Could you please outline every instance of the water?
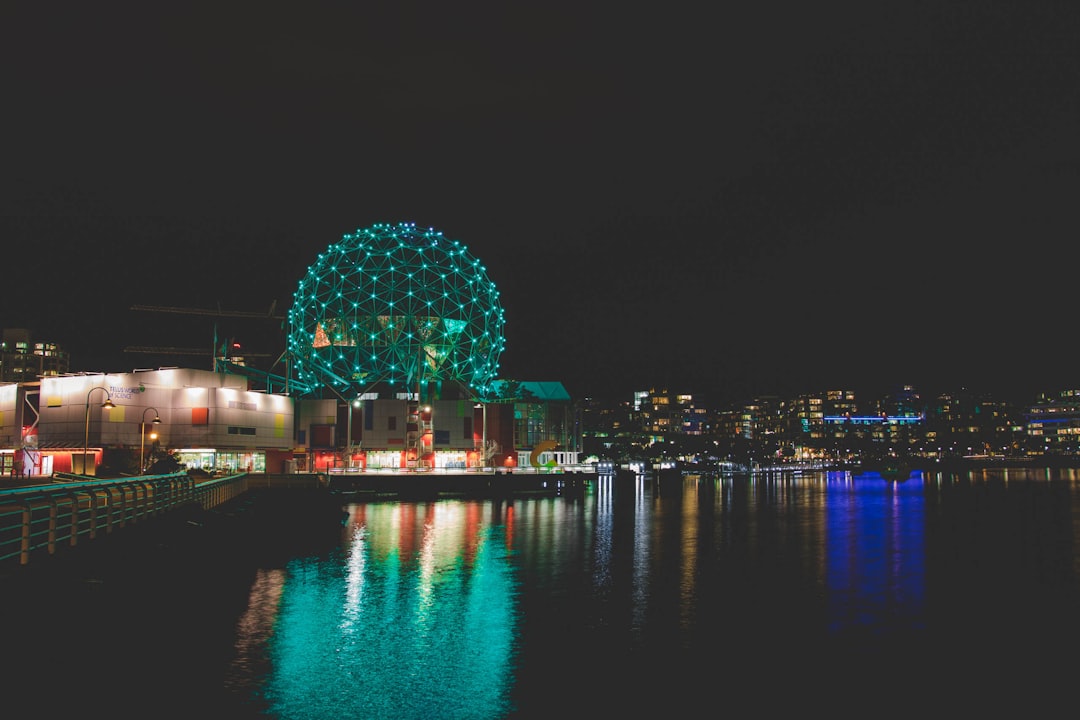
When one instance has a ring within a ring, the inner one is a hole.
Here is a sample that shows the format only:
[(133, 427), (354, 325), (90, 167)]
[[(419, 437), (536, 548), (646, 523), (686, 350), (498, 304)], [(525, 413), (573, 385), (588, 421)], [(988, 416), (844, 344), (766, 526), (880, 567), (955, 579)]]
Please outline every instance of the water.
[(1080, 602), (1077, 594), (1080, 471), (1065, 469), (916, 475), (902, 484), (842, 473), (710, 478), (598, 478), (583, 497), (466, 501), (353, 503), (344, 522), (328, 514), (305, 526), (267, 512), (238, 536), (226, 518), (207, 518), (165, 531), (129, 530), (30, 571), (3, 576), (4, 676), (21, 688), (43, 677), (56, 692), (18, 694), (39, 709), (109, 708), (112, 717), (182, 717), (213, 711), (222, 717), (333, 718), (471, 718), (759, 714), (814, 710), (847, 717), (900, 712), (1058, 711), (1070, 698), (1080, 644)]

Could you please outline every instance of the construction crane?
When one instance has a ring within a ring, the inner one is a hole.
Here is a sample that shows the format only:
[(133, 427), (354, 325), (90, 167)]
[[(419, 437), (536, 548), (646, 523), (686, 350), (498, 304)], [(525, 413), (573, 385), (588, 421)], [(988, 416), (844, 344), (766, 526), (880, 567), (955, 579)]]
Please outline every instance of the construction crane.
[(275, 315), (276, 300), (271, 303), (268, 313), (245, 311), (222, 310), (220, 307), (216, 309), (174, 307), (164, 306), (136, 305), (131, 307), (132, 310), (164, 313), (225, 317), (284, 320), (285, 316)]
[[(126, 346), (123, 351), (127, 353), (139, 353), (169, 355), (188, 355), (205, 356), (212, 355), (213, 351), (206, 348), (188, 348), (156, 346)], [(259, 353), (243, 352), (244, 357), (272, 357), (273, 355), (269, 353)]]
[[(144, 305), (132, 305), (131, 310), (138, 311), (185, 315), (230, 318), (244, 318), (254, 320), (264, 319), (283, 321), (285, 316), (275, 315), (276, 301), (271, 302), (268, 312), (260, 312), (229, 310), (216, 309)], [(219, 358), (223, 360), (226, 354), (224, 346), (218, 347), (217, 323), (214, 322), (214, 340), (211, 348), (197, 348), (154, 346), (127, 346), (123, 352), (178, 356), (185, 355), (212, 357), (216, 369)], [(249, 358), (267, 358), (276, 356), (268, 353), (242, 352), (243, 356)], [(230, 340), (228, 343), (232, 349), (239, 351), (240, 345)]]

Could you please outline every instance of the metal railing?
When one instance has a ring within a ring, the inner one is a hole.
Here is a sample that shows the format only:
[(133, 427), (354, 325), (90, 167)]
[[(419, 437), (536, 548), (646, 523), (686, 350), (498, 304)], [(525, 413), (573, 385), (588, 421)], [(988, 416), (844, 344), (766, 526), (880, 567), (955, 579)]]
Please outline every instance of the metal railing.
[(161, 515), (184, 505), (196, 505), (204, 509), (216, 507), (242, 494), (248, 487), (247, 473), (199, 481), (184, 473), (106, 480), (82, 480), (64, 482), (78, 475), (57, 475), (50, 484), (0, 490), (0, 564), (17, 560), (22, 565), (28, 564), (32, 556), (43, 553), (54, 554), (60, 547), (76, 547), (82, 540), (92, 540), (102, 533), (109, 533), (126, 525)]

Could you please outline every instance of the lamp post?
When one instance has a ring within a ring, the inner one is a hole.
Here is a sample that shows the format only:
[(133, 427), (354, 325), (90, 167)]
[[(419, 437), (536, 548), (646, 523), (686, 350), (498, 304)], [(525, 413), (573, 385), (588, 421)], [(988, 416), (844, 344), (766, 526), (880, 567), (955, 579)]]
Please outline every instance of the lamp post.
[(474, 408), (482, 408), (482, 438), (481, 453), (482, 467), (484, 468), (488, 467), (487, 458), (486, 431), (486, 402), (479, 402), (474, 405)]
[(82, 469), (82, 474), (87, 476), (86, 467), (86, 463), (88, 451), (89, 428), (90, 406), (90, 397), (94, 390), (102, 390), (106, 394), (106, 399), (101, 407), (105, 409), (111, 409), (116, 406), (111, 402), (111, 396), (108, 391), (104, 386), (94, 386), (87, 392), (85, 416), (85, 426), (84, 447)]
[[(425, 405), (421, 410), (421, 427), (423, 431), (421, 434), (421, 444), (423, 445), (424, 436), (428, 438), (430, 450), (430, 469), (435, 470), (435, 447), (433, 431), (433, 407), (430, 405)], [(426, 413), (428, 419), (426, 423), (422, 420)]]
[(141, 426), (140, 457), (140, 474), (145, 473), (144, 454), (145, 436), (146, 414), (148, 411), (153, 410), (155, 414), (152, 424), (159, 425), (161, 422), (157, 409), (152, 407), (147, 407), (143, 412)]
[(354, 398), (351, 402), (347, 404), (347, 431), (346, 454), (346, 469), (351, 469), (351, 462), (352, 457), (351, 453), (352, 437), (352, 424), (354, 408), (359, 407), (360, 403), (359, 398)]

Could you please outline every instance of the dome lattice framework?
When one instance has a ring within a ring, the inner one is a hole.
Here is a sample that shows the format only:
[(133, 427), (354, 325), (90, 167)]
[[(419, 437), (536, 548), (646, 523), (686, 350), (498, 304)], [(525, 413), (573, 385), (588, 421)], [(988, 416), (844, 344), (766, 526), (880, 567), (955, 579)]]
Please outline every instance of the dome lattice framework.
[(321, 254), (298, 285), (288, 317), (287, 349), (300, 393), (314, 394), (327, 386), (343, 397), (363, 392), (379, 382), (402, 386), (401, 391), (417, 389), (421, 383), (458, 381), (478, 397), (485, 397), (498, 370), (498, 359), (504, 348), (504, 318), (496, 285), (487, 277), (485, 267), (461, 244), (432, 229), (421, 230), (408, 222), (395, 225), (379, 224), (348, 234)]

